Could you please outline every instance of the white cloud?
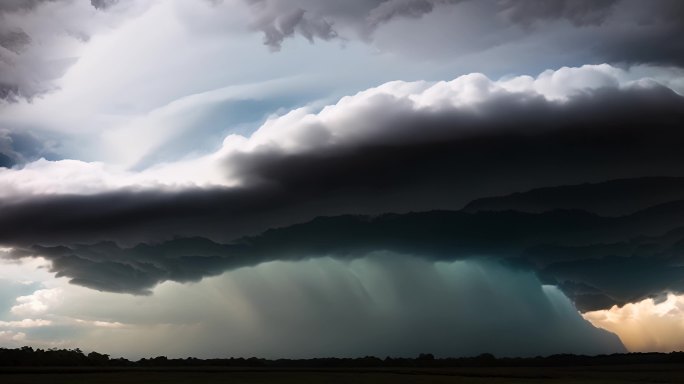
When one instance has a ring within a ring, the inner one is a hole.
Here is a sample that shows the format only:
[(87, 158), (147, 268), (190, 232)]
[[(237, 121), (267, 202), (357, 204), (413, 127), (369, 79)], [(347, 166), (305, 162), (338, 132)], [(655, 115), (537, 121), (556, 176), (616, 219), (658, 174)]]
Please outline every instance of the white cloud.
[(667, 299), (660, 302), (649, 299), (634, 303), (629, 303), (621, 307), (614, 306), (610, 309), (585, 313), (584, 317), (596, 326), (606, 329), (617, 334), (629, 350), (636, 351), (655, 351), (666, 352), (684, 350), (684, 295), (668, 294)]
[[(249, 154), (267, 150), (275, 150), (287, 153), (303, 153), (324, 148), (344, 148), (360, 144), (387, 144), (419, 140), (430, 135), (456, 135), (468, 133), (465, 127), (454, 127), (437, 132), (415, 132), (395, 128), (408, 125), (399, 123), (410, 118), (426, 118), (437, 112), (460, 114), (477, 113), (479, 106), (498, 97), (511, 96), (522, 99), (539, 97), (560, 104), (573, 95), (604, 87), (616, 89), (653, 86), (656, 82), (674, 87), (683, 81), (681, 72), (666, 68), (636, 67), (632, 70), (624, 70), (604, 64), (545, 71), (535, 78), (528, 76), (508, 77), (496, 81), (477, 73), (461, 76), (449, 82), (415, 82), (393, 81), (340, 99), (337, 103), (323, 108), (303, 107), (269, 119), (250, 136), (232, 134), (225, 138), (222, 148), (216, 152), (174, 162), (160, 163), (139, 171), (131, 170), (122, 165), (74, 160), (51, 161), (41, 160), (28, 164), (21, 169), (0, 169), (0, 197), (11, 197), (38, 194), (73, 193), (88, 194), (124, 188), (181, 188), (191, 186), (233, 186), (243, 182), (239, 175), (231, 174), (230, 164), (225, 161), (236, 154)], [(113, 147), (122, 148), (119, 155), (135, 160), (162, 143), (169, 132), (162, 127), (173, 125), (173, 120), (203, 106), (243, 94), (262, 92), (260, 85), (241, 87), (232, 87), (187, 97), (172, 103), (138, 120), (103, 135)], [(144, 132), (139, 143), (127, 149), (126, 141), (136, 142), (138, 138), (133, 137), (137, 131)], [(192, 124), (179, 124), (178, 129), (186, 129)], [(278, 87), (278, 81), (269, 85)]]
[(10, 312), (15, 315), (21, 316), (41, 314), (48, 312), (52, 306), (57, 305), (61, 301), (62, 291), (60, 288), (54, 288), (50, 289), (42, 289), (37, 291), (30, 295), (18, 297), (15, 302), (19, 303), (11, 308)]

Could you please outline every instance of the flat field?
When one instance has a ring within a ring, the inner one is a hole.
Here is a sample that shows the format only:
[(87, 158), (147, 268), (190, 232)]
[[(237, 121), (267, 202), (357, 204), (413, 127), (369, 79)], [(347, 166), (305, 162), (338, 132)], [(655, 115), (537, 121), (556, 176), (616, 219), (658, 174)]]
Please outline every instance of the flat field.
[(5, 384), (42, 384), (83, 384), (87, 383), (108, 384), (167, 384), (182, 383), (203, 384), (234, 383), (238, 384), (285, 383), (299, 384), (314, 383), (338, 384), (346, 383), (373, 384), (432, 383), (436, 384), (447, 383), (559, 383), (684, 383), (684, 365), (673, 364), (651, 365), (640, 364), (636, 365), (604, 366), (485, 368), (402, 368), (392, 369), (386, 368), (372, 369), (286, 369), (200, 368), (101, 368), (0, 368), (0, 383)]

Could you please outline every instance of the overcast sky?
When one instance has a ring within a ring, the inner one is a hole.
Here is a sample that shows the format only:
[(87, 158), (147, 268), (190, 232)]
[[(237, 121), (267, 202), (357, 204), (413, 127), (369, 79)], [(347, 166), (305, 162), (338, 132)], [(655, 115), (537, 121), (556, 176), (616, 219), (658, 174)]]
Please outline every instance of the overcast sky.
[(132, 358), (155, 355), (210, 357), (412, 356), (427, 352), (442, 356), (468, 356), (488, 352), (500, 356), (683, 350), (684, 346), (684, 153), (680, 150), (684, 137), (684, 3), (677, 0), (287, 0), (11, 0), (0, 2), (0, 348), (21, 346), (78, 348)]

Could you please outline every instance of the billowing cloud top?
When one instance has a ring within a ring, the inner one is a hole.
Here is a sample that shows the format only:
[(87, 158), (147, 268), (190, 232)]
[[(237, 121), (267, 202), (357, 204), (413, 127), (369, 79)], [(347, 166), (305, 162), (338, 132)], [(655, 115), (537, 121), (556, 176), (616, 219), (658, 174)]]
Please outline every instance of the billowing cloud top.
[[(581, 308), (599, 308), (672, 290), (682, 291), (675, 242), (680, 224), (676, 217), (684, 191), (680, 178), (684, 159), (678, 144), (683, 140), (680, 122), (684, 117), (684, 98), (666, 86), (649, 79), (630, 79), (630, 73), (605, 65), (547, 71), (534, 78), (525, 76), (493, 81), (480, 74), (465, 75), (449, 82), (392, 82), (345, 98), (316, 112), (303, 108), (270, 119), (248, 137), (229, 135), (220, 150), (199, 160), (175, 163), (138, 172), (112, 173), (105, 168), (77, 162), (47, 162), (2, 172), (0, 182), (5, 182), (1, 241), (14, 247), (13, 257), (42, 256), (52, 260), (54, 271), (88, 287), (119, 292), (144, 292), (164, 280), (191, 281), (232, 268), (272, 260), (324, 256), (357, 257), (369, 252), (385, 250), (438, 260), (478, 257), (495, 257), (530, 266), (551, 283), (560, 284)], [(155, 187), (167, 174), (193, 166), (213, 168), (210, 188)], [(329, 218), (239, 241), (239, 237), (332, 215), (460, 209), (465, 211), (394, 216)], [(530, 210), (510, 197), (469, 202), (477, 198), (589, 181), (597, 184), (580, 187), (557, 187), (518, 197), (540, 208)], [(643, 270), (644, 259), (654, 268), (652, 277), (638, 284), (620, 285), (625, 276)], [(624, 270), (619, 281), (591, 274), (597, 263)], [(615, 184), (599, 183), (618, 178), (626, 180)], [(29, 184), (35, 174), (49, 176)], [(668, 254), (667, 258), (649, 259), (655, 254)], [(64, 179), (67, 174), (78, 174), (77, 180)], [(657, 245), (657, 252), (641, 244)]]

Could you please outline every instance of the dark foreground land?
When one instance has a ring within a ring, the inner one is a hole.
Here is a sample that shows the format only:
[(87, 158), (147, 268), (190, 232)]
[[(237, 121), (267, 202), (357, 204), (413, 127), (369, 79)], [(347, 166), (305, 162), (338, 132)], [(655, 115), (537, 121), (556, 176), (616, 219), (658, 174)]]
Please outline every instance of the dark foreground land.
[(0, 384), (28, 383), (73, 384), (87, 383), (120, 384), (190, 383), (195, 384), (234, 383), (332, 383), (397, 383), (578, 383), (684, 383), (684, 352), (660, 353), (637, 353), (591, 356), (561, 355), (527, 358), (497, 358), (489, 354), (466, 358), (436, 358), (430, 354), (422, 354), (416, 358), (379, 358), (370, 356), (359, 358), (328, 358), (293, 360), (287, 359), (272, 360), (255, 358), (197, 359), (169, 359), (163, 356), (135, 361), (130, 361), (122, 358), (110, 359), (108, 355), (93, 352), (86, 354), (80, 350), (36, 349), (24, 347), (19, 349), (0, 349)]
[(195, 384), (234, 383), (298, 383), (375, 383), (436, 383), (593, 383), (684, 383), (684, 365), (678, 364), (645, 365), (572, 367), (471, 367), (449, 368), (257, 368), (225, 368), (213, 367), (195, 368), (183, 367), (137, 368), (124, 367), (120, 368), (91, 367), (85, 368), (0, 368), (0, 382), (4, 384), (26, 383), (75, 384), (85, 383), (120, 384), (190, 383)]

